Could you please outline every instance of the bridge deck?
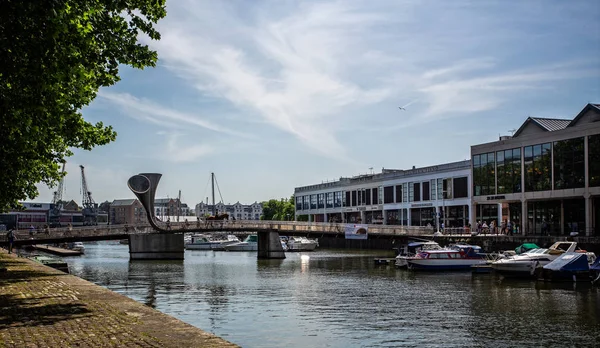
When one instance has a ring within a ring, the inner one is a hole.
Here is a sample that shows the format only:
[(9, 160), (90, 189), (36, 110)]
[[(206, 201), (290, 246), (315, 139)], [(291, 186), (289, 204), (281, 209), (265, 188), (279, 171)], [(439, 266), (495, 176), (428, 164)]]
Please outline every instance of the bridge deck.
[[(332, 223), (284, 222), (275, 221), (238, 220), (234, 221), (212, 221), (200, 224), (172, 223), (168, 233), (204, 233), (217, 232), (243, 235), (255, 232), (263, 232), (276, 231), (283, 235), (299, 235), (311, 237), (338, 236), (343, 238), (346, 224)], [(65, 228), (54, 228), (46, 232), (31, 234), (25, 230), (17, 231), (15, 245), (40, 244), (80, 241), (93, 241), (126, 239), (131, 234), (156, 233), (149, 225), (128, 226), (124, 225), (111, 225), (109, 226), (92, 226), (69, 229)], [(369, 239), (376, 238), (386, 238), (409, 237), (432, 239), (435, 231), (430, 227), (397, 226), (389, 225), (369, 225), (368, 230)], [(565, 238), (565, 236), (551, 236), (484, 234), (473, 237), (466, 229), (446, 229), (442, 238), (448, 238), (459, 239), (472, 238), (484, 240), (491, 239), (516, 241), (542, 238), (551, 241)], [(600, 236), (580, 236), (575, 239), (580, 242), (600, 244)], [(0, 244), (7, 245), (6, 235), (0, 234)]]

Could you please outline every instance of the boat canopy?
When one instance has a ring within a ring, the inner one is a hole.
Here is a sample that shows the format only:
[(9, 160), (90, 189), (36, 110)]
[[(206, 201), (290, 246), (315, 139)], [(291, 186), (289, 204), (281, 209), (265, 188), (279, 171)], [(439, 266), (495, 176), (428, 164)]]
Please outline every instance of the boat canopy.
[(590, 268), (591, 270), (600, 271), (600, 257), (599, 257), (597, 258), (596, 259), (596, 260)]
[(408, 247), (418, 247), (431, 242), (412, 242), (408, 244)]
[(533, 243), (525, 243), (515, 248), (515, 252), (518, 254), (521, 254), (533, 249), (537, 249), (540, 248), (540, 247)]
[(589, 270), (589, 265), (587, 255), (583, 253), (568, 252), (561, 255), (557, 258), (543, 267), (545, 269), (556, 271), (585, 271)]

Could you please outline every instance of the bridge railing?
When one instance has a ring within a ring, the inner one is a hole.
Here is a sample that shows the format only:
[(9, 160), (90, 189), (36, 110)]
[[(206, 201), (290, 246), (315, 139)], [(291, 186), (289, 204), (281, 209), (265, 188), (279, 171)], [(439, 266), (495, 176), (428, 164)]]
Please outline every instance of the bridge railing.
[[(120, 235), (129, 234), (152, 233), (155, 231), (148, 225), (138, 225), (134, 226), (120, 225), (101, 225), (99, 226), (87, 226), (68, 228), (69, 227), (52, 228), (45, 230), (36, 230), (32, 232), (28, 230), (14, 230), (15, 240), (43, 240), (51, 238), (85, 237), (94, 236)], [(0, 241), (6, 242), (7, 238), (6, 233), (0, 233)]]

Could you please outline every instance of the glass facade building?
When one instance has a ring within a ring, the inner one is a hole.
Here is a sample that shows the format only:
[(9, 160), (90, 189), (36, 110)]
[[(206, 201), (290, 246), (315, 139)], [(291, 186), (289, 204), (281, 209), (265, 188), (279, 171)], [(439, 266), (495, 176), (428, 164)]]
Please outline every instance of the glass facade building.
[(529, 117), (513, 136), (502, 137), (496, 142), (471, 146), (473, 181), (473, 205), (476, 221), (494, 222), (498, 225), (509, 222), (517, 228), (519, 233), (535, 235), (551, 235), (562, 236), (583, 234), (600, 236), (600, 220), (598, 203), (600, 195), (600, 107), (596, 104), (589, 104), (573, 119), (553, 119)]

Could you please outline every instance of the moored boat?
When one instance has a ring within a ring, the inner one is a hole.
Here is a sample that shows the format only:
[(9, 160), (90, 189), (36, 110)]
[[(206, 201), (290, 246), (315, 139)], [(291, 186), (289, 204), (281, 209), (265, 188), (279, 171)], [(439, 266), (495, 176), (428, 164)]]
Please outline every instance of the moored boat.
[(556, 281), (565, 281), (590, 280), (590, 265), (588, 257), (585, 253), (568, 252), (561, 255), (557, 258), (543, 267), (542, 275), (545, 280)]
[(485, 264), (486, 260), (484, 255), (480, 254), (481, 248), (478, 246), (461, 244), (455, 245), (450, 248), (435, 250), (420, 251), (416, 256), (406, 258), (408, 269), (415, 270), (470, 270), (472, 265)]
[(427, 241), (423, 242), (416, 242), (408, 243), (404, 248), (399, 250), (399, 253), (396, 257), (395, 265), (399, 268), (406, 268), (408, 265), (407, 258), (413, 257), (422, 251), (434, 250), (438, 250), (442, 249), (440, 245), (436, 242), (432, 241)]
[(228, 245), (225, 245), (224, 248), (227, 251), (257, 251), (258, 249), (258, 235), (256, 234), (252, 234), (247, 236), (245, 240), (242, 242), (233, 243)]
[(287, 244), (288, 251), (314, 251), (318, 245), (318, 242), (315, 240), (311, 240), (305, 237), (297, 237), (291, 236), (293, 237), (289, 237), (286, 244)]
[(195, 234), (191, 236), (189, 243), (185, 243), (185, 248), (189, 250), (212, 250), (216, 249), (221, 248), (222, 241), (216, 241), (211, 239), (208, 235), (202, 234)]
[(533, 249), (521, 254), (495, 261), (491, 264), (493, 269), (497, 272), (505, 276), (528, 277), (537, 277), (541, 271), (543, 267), (556, 259), (562, 254), (566, 252), (575, 252), (577, 249), (577, 242), (572, 242), (565, 241), (554, 243), (550, 248), (546, 249), (543, 248)]
[(35, 255), (28, 258), (39, 263), (43, 265), (48, 266), (63, 272), (68, 273), (69, 273), (69, 269), (68, 264), (64, 261), (60, 259), (47, 256)]

